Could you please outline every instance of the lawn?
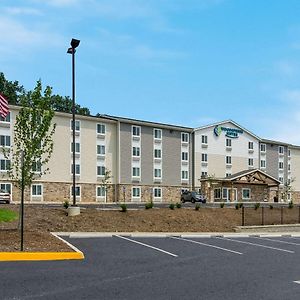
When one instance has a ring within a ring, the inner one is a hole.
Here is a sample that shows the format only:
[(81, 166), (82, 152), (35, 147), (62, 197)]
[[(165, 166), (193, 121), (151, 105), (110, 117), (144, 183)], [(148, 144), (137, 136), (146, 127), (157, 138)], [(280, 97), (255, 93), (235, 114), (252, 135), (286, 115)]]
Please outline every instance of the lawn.
[(17, 219), (18, 215), (16, 212), (8, 209), (0, 209), (0, 222), (9, 222)]

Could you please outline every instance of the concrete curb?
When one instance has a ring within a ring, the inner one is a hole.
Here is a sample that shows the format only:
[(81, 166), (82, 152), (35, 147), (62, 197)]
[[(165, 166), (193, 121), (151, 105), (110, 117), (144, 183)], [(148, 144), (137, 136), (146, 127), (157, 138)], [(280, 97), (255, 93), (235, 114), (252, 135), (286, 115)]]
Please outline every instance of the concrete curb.
[(65, 260), (80, 260), (84, 259), (84, 255), (81, 251), (71, 244), (60, 237), (56, 234), (55, 233), (51, 233), (51, 234), (65, 243), (75, 252), (0, 252), (0, 261), (44, 261)]

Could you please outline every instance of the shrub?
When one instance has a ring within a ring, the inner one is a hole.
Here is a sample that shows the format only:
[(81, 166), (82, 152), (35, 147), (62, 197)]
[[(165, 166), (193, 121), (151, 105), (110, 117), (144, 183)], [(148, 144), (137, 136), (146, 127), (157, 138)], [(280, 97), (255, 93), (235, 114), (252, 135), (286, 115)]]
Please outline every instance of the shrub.
[(223, 202), (221, 203), (220, 204), (220, 208), (224, 208), (225, 203)]
[(67, 200), (63, 203), (63, 206), (66, 210), (69, 206), (70, 205), (68, 200)]
[(175, 209), (175, 206), (172, 202), (169, 206), (170, 209), (173, 210)]
[(235, 204), (235, 208), (237, 211), (240, 207), (238, 203)]
[(291, 209), (293, 208), (293, 202), (291, 200), (288, 205), (288, 208)]
[(181, 206), (181, 203), (177, 202), (176, 205), (177, 208), (181, 208), (182, 204)]
[(256, 203), (255, 204), (254, 209), (256, 210), (260, 207), (260, 203), (258, 202)]
[(150, 209), (154, 207), (152, 206), (154, 206), (152, 201), (145, 204), (145, 209)]
[(239, 208), (243, 208), (243, 203), (239, 203)]
[(120, 204), (121, 212), (126, 212), (127, 210), (127, 206), (124, 202), (123, 204)]
[(273, 209), (273, 205), (270, 204), (269, 207), (271, 209)]
[(200, 208), (200, 204), (197, 203), (195, 206), (195, 210), (198, 211)]

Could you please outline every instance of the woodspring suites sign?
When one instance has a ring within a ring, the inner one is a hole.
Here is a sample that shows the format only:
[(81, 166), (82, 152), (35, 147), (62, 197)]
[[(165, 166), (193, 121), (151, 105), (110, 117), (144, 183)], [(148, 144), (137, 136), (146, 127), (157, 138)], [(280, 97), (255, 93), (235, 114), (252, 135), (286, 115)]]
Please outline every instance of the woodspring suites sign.
[(217, 137), (221, 135), (222, 132), (225, 132), (225, 136), (229, 138), (238, 138), (240, 134), (243, 134), (243, 130), (235, 128), (224, 127), (219, 125), (218, 125), (214, 127), (214, 133)]

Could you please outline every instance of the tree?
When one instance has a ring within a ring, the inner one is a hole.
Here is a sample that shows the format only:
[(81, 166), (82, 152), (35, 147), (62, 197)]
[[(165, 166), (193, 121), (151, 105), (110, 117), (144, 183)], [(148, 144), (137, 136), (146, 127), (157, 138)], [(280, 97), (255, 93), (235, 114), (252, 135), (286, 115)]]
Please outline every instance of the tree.
[(111, 188), (110, 183), (111, 185), (111, 177), (112, 179), (111, 171), (108, 169), (106, 169), (105, 172), (105, 174), (102, 180), (101, 181), (101, 187), (104, 187), (105, 189), (105, 196), (107, 199), (107, 194), (109, 189)]
[(295, 180), (294, 176), (293, 178), (290, 178), (292, 179), (286, 181), (284, 185), (281, 193), (282, 197), (283, 200), (286, 201), (290, 201), (289, 196), (293, 190), (292, 184)]
[(20, 83), (17, 81), (11, 82), (13, 81), (8, 81), (5, 77), (4, 73), (0, 72), (0, 89), (1, 93), (8, 98), (9, 104), (13, 104), (14, 105), (19, 104), (20, 99), (25, 93), (26, 92), (23, 86), (18, 84)]

